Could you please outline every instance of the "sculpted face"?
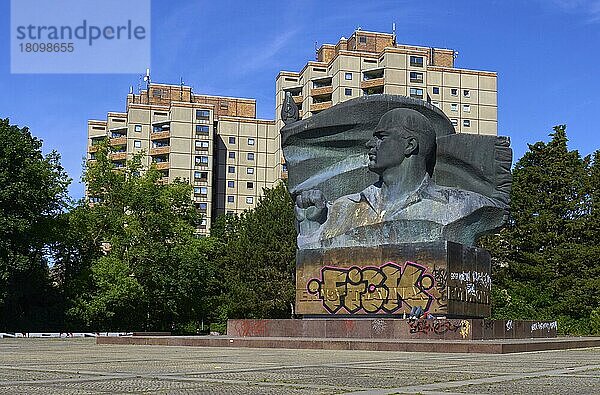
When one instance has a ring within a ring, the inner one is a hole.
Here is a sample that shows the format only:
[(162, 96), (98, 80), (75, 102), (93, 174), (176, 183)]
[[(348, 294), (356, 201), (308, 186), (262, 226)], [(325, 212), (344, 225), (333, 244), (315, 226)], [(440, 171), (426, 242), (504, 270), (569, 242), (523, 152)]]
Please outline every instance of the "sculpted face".
[(397, 122), (393, 118), (389, 113), (382, 117), (373, 134), (373, 136), (366, 144), (368, 149), (369, 163), (368, 168), (374, 172), (380, 174), (386, 169), (400, 165), (403, 161), (408, 148), (408, 138), (403, 127)]

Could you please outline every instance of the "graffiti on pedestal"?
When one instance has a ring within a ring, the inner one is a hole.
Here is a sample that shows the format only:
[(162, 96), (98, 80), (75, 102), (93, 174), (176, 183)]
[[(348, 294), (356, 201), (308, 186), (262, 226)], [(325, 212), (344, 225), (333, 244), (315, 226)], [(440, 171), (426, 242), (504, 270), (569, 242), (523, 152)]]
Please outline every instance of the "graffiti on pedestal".
[(415, 320), (413, 321), (409, 321), (409, 332), (412, 334), (422, 333), (423, 334), (429, 334), (444, 335), (449, 332), (454, 333), (458, 332), (464, 340), (469, 337), (470, 331), (470, 322), (467, 320), (461, 320), (460, 322), (456, 323), (449, 320)]
[(389, 262), (379, 267), (372, 266), (343, 268), (326, 266), (321, 269), (321, 278), (314, 278), (307, 282), (307, 289), (310, 294), (315, 295), (321, 300), (324, 308), (331, 314), (342, 313), (396, 313), (400, 311), (409, 311), (414, 307), (421, 307), (426, 313), (430, 308), (436, 296), (439, 298), (439, 290), (435, 287), (436, 283), (433, 275), (428, 272), (428, 268), (413, 262), (406, 261), (402, 266), (393, 262)]
[(234, 325), (235, 329), (235, 333), (242, 337), (265, 336), (266, 332), (266, 320), (248, 319), (242, 320), (237, 320)]
[(454, 300), (467, 302), (488, 304), (490, 303), (491, 279), (489, 273), (476, 271), (463, 271), (461, 272), (451, 272), (449, 278), (449, 279), (452, 284), (449, 288), (449, 295), (451, 300)]

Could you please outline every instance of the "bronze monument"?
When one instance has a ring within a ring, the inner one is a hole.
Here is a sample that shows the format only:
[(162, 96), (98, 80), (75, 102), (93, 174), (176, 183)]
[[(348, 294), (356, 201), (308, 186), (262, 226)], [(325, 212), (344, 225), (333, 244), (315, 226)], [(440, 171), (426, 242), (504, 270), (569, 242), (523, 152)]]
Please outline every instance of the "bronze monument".
[(448, 317), (477, 318), (489, 315), (490, 261), (487, 252), (473, 245), (479, 237), (500, 227), (506, 218), (510, 185), (510, 167), (512, 156), (508, 139), (503, 137), (456, 134), (450, 121), (439, 109), (421, 101), (399, 96), (375, 95), (347, 101), (304, 120), (298, 120), (295, 105), (289, 96), (281, 112), (286, 125), (282, 130), (282, 144), (289, 171), (289, 189), (295, 199), (298, 234), (296, 312), (304, 316), (405, 315), (415, 311)]

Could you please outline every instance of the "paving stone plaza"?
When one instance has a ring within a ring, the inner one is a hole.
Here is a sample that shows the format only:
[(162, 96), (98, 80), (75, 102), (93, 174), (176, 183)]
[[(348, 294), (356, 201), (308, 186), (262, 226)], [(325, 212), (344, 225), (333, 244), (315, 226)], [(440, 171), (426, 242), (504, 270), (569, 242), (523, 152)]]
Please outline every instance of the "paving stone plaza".
[(322, 394), (365, 393), (376, 394), (409, 393), (434, 394), (438, 393), (499, 394), (595, 394), (600, 386), (600, 348), (497, 355), (485, 354), (460, 354), (268, 349), (116, 345), (96, 345), (94, 339), (0, 339), (0, 393), (13, 394), (177, 393), (214, 394)]

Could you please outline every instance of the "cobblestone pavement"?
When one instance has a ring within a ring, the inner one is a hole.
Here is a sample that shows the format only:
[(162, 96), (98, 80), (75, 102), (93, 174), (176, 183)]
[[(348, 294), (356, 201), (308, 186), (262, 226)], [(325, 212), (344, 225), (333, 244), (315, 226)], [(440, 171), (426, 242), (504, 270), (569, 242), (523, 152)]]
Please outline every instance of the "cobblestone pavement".
[(197, 394), (325, 394), (354, 393), (491, 394), (600, 394), (600, 348), (501, 355), (475, 354), (437, 354), (385, 352), (184, 347), (116, 345), (96, 345), (94, 339), (0, 339), (0, 394), (192, 393)]

